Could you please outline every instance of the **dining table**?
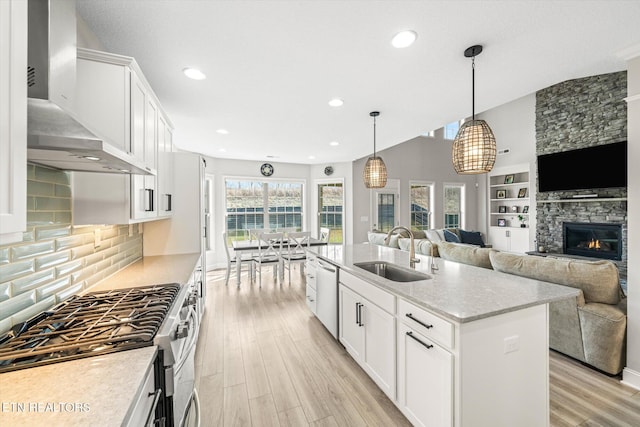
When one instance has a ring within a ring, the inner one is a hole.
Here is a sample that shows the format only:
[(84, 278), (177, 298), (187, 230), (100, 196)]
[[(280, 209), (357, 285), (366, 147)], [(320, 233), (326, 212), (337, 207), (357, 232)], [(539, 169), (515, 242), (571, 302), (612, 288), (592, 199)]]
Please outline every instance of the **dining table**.
[[(269, 246), (264, 242), (257, 239), (251, 240), (242, 240), (232, 241), (232, 247), (236, 255), (236, 259), (239, 260), (242, 258), (242, 254), (248, 252), (252, 253), (257, 251), (261, 248), (266, 248)], [(328, 242), (313, 237), (309, 239), (309, 247), (328, 245)], [(241, 277), (241, 262), (236, 262), (236, 277), (237, 285), (240, 285)], [(282, 243), (283, 250), (288, 243), (288, 239), (285, 237)], [(306, 249), (306, 243), (304, 246)]]

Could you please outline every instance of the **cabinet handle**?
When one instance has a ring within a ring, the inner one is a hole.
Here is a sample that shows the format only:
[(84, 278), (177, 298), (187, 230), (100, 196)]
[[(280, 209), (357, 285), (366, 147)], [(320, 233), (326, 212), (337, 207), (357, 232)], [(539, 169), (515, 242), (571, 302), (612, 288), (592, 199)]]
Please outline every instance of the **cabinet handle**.
[(430, 324), (426, 324), (419, 320), (414, 317), (413, 317), (412, 313), (406, 313), (406, 317), (407, 317), (414, 321), (423, 326), (427, 329), (430, 329), (434, 326)]
[(145, 205), (145, 211), (148, 212), (154, 211), (153, 200), (154, 189), (144, 189), (146, 196)]
[[(156, 424), (157, 420), (153, 420), (154, 415), (160, 399), (162, 394), (162, 389), (160, 388), (154, 391), (156, 392), (148, 393), (148, 397), (154, 396), (153, 402), (146, 419), (145, 426)], [(164, 422), (161, 419), (160, 422)]]
[(415, 337), (411, 331), (407, 332), (406, 331), (406, 335), (421, 344), (428, 349), (434, 348), (433, 347), (433, 345), (424, 343), (424, 342), (419, 339)]
[(167, 200), (167, 207), (166, 211), (170, 212), (171, 210), (172, 212), (172, 194), (166, 194)]
[(362, 321), (362, 310), (361, 310), (364, 305), (361, 303), (359, 303), (358, 311), (359, 315), (359, 327), (365, 326), (364, 325)]
[(358, 302), (355, 303), (356, 309), (355, 311), (356, 315), (356, 324), (360, 325), (359, 312), (360, 312), (359, 309), (360, 303)]

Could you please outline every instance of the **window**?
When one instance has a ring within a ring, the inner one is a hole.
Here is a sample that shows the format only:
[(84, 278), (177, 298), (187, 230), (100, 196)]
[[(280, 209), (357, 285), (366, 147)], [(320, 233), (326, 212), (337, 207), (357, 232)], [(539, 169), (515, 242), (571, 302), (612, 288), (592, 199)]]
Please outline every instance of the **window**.
[(465, 188), (464, 184), (444, 184), (444, 224), (445, 228), (464, 228), (464, 210)]
[(303, 184), (299, 182), (268, 182), (260, 181), (225, 179), (226, 225), (227, 235), (230, 240), (239, 240), (248, 239), (247, 229), (266, 228), (272, 230), (280, 230), (285, 228), (298, 230), (302, 230), (303, 200)]
[(433, 202), (432, 198), (434, 193), (433, 188), (434, 184), (430, 183), (412, 182), (410, 185), (410, 204), (411, 226), (412, 230), (427, 230), (431, 228), (430, 224), (430, 220)]
[(448, 124), (444, 126), (444, 139), (450, 140), (454, 140), (457, 134), (460, 127), (460, 123), (461, 122), (457, 121)]
[(386, 232), (390, 231), (395, 225), (395, 194), (383, 193), (379, 193), (377, 203), (377, 213), (378, 223), (377, 228), (379, 231)]
[(318, 227), (318, 236), (319, 234), (319, 228), (325, 227), (330, 229), (330, 243), (341, 244), (343, 241), (343, 183), (324, 183), (318, 185), (318, 214), (319, 218)]
[(294, 229), (299, 232), (302, 228), (302, 183), (272, 182), (264, 185), (268, 186), (268, 220), (269, 228), (273, 230), (288, 229)]

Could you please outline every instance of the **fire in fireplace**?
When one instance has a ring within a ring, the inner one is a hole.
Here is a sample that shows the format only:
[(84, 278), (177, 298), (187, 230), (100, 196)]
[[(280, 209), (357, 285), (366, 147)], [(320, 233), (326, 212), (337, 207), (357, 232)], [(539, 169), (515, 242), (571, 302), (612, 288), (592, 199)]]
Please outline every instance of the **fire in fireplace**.
[(563, 225), (563, 253), (570, 255), (577, 255), (582, 256), (616, 260), (621, 260), (622, 252), (622, 228), (620, 224), (595, 223), (575, 223), (565, 222)]

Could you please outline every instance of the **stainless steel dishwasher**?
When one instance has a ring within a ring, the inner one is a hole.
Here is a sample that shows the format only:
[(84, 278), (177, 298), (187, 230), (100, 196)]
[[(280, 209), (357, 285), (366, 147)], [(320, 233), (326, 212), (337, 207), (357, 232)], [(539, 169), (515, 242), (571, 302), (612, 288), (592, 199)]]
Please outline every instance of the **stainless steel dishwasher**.
[(316, 274), (316, 315), (331, 334), (337, 339), (338, 331), (338, 316), (337, 312), (338, 298), (338, 268), (335, 266), (318, 258), (318, 266)]

